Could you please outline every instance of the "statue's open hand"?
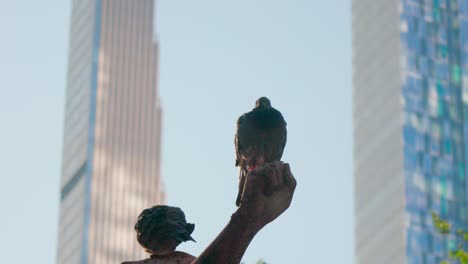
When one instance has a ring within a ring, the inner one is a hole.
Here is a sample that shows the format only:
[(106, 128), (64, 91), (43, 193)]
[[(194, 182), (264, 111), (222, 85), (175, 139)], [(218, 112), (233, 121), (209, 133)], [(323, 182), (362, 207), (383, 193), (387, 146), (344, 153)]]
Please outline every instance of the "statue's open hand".
[(290, 206), (296, 186), (296, 180), (290, 170), (289, 164), (278, 161), (276, 162), (268, 163), (250, 172), (247, 177), (241, 202), (240, 209), (256, 225), (260, 228), (277, 218), (280, 215)]

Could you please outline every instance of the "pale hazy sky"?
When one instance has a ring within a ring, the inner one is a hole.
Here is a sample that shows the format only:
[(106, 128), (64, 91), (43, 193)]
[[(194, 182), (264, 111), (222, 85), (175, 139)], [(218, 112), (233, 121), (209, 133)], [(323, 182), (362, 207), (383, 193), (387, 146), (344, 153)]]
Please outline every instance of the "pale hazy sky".
[[(159, 87), (164, 109), (162, 172), (168, 195), (168, 204), (183, 207), (189, 221), (197, 223), (193, 237), (199, 242), (185, 244), (179, 248), (194, 254), (200, 253), (225, 225), (235, 209), (234, 202), (237, 189), (237, 170), (234, 166), (233, 138), (236, 118), (242, 113), (250, 110), (258, 96), (268, 96), (275, 107), (282, 111), (288, 123), (288, 141), (283, 160), (289, 162), (298, 184), (292, 206), (283, 216), (260, 232), (251, 244), (244, 259), (249, 264), (262, 257), (270, 263), (354, 263), (352, 180), (351, 77), (351, 31), (350, 1), (342, 0), (313, 1), (309, 0), (246, 0), (230, 1), (208, 0), (161, 1), (157, 2), (156, 23), (161, 55)], [(0, 198), (1, 258), (3, 263), (19, 263), (18, 259), (36, 258), (38, 263), (55, 263), (65, 87), (71, 0), (17, 1), (0, 0), (0, 125)]]

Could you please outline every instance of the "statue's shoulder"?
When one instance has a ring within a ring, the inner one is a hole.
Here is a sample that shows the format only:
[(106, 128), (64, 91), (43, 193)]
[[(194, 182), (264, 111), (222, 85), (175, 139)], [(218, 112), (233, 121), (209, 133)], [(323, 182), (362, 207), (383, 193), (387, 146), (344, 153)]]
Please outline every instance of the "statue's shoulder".
[[(189, 264), (195, 260), (196, 258), (193, 256), (187, 253), (179, 251), (175, 251), (168, 254), (157, 256), (152, 256), (152, 259), (161, 260), (160, 264)], [(159, 264), (159, 262), (155, 262), (155, 264)]]
[(150, 260), (151, 259), (144, 259), (146, 260), (134, 261), (127, 261), (120, 263), (123, 264), (147, 264), (151, 263)]
[(162, 255), (152, 255), (151, 258), (146, 259), (138, 261), (128, 261), (121, 263), (124, 264), (189, 264), (195, 260), (196, 258), (193, 256), (187, 253), (179, 251), (175, 251), (170, 253)]

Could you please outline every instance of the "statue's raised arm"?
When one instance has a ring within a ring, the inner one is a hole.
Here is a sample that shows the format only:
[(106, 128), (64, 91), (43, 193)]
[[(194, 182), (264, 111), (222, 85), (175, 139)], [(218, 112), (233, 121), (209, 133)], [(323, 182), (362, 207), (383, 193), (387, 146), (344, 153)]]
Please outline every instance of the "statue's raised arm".
[(230, 221), (218, 236), (192, 264), (239, 264), (249, 244), (257, 232), (280, 215), (290, 206), (296, 185), (296, 180), (290, 170), (289, 164), (278, 161), (279, 162), (268, 163), (248, 173), (243, 196), (240, 203), (240, 206), (232, 216)]

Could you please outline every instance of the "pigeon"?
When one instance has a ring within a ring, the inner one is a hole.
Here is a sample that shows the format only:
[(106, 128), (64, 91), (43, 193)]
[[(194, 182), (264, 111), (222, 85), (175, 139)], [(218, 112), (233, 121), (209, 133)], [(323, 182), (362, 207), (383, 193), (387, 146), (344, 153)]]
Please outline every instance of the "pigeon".
[(255, 108), (251, 111), (240, 116), (237, 121), (237, 129), (234, 142), (236, 150), (236, 167), (240, 167), (239, 178), (239, 190), (235, 205), (239, 206), (242, 198), (246, 177), (248, 172), (265, 163), (277, 161), (280, 161), (286, 144), (287, 138), (286, 122), (282, 116), (281, 112), (272, 107), (269, 99), (265, 97), (261, 97), (256, 101)]

